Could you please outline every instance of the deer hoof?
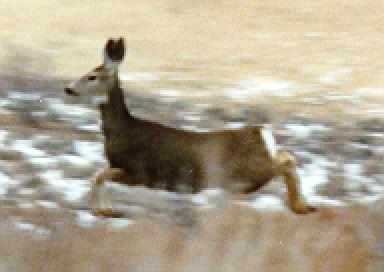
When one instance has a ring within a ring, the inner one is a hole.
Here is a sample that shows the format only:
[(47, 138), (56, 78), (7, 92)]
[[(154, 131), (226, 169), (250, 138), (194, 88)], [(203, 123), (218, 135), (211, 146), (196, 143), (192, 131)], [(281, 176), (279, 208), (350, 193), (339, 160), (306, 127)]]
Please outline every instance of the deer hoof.
[(103, 217), (114, 218), (119, 218), (123, 217), (123, 213), (115, 211), (111, 209), (100, 209), (93, 212), (95, 216)]
[(313, 206), (305, 204), (306, 203), (299, 203), (292, 206), (292, 211), (296, 213), (297, 214), (305, 214), (312, 213), (317, 211), (317, 208)]

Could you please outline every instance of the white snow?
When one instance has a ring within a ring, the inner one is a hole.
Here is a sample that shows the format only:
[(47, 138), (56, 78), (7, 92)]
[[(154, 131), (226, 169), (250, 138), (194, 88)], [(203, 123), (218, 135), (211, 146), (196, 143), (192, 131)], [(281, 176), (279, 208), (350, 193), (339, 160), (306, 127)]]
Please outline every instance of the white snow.
[(79, 201), (81, 199), (89, 192), (90, 188), (90, 181), (86, 180), (74, 179), (63, 179), (63, 172), (60, 170), (48, 170), (38, 175), (44, 179), (47, 184), (52, 191), (59, 192), (63, 194), (66, 201), (71, 202)]
[(168, 97), (179, 97), (183, 95), (183, 94), (184, 93), (179, 90), (168, 89), (165, 89), (161, 90), (157, 90), (152, 94), (157, 95)]
[(15, 227), (20, 230), (25, 231), (31, 231), (35, 230), (35, 225), (34, 225), (30, 223), (25, 222), (21, 222), (15, 221), (17, 222), (14, 222)]
[(84, 166), (82, 167), (88, 166), (92, 166), (89, 164), (91, 164), (89, 159), (82, 157), (84, 156), (79, 156), (67, 154), (62, 154), (64, 155), (59, 155), (57, 158), (57, 160), (59, 160), (69, 164), (74, 164), (78, 166)]
[(43, 200), (38, 200), (37, 199), (36, 204), (42, 207), (50, 209), (54, 209), (59, 208), (59, 206), (56, 202)]
[(6, 99), (4, 98), (0, 100), (0, 107), (4, 107), (8, 106), (12, 104), (12, 101), (10, 99)]
[(48, 109), (50, 111), (55, 113), (59, 115), (65, 120), (72, 121), (76, 120), (76, 116), (78, 118), (89, 118), (91, 117), (96, 119), (99, 115), (98, 110), (94, 109), (87, 108), (83, 106), (72, 104), (74, 105), (66, 104), (60, 99), (58, 98), (46, 98)]
[(272, 195), (260, 195), (253, 199), (252, 201), (242, 202), (242, 204), (246, 204), (245, 205), (258, 210), (269, 211), (273, 210), (274, 211), (278, 211), (288, 209), (284, 206), (286, 206), (280, 198), (276, 196)]
[(208, 189), (204, 190), (198, 194), (194, 194), (190, 195), (190, 198), (191, 202), (202, 207), (207, 208), (211, 208), (213, 207), (222, 205), (226, 199), (226, 193), (222, 189), (212, 188), (213, 189)]
[(39, 237), (44, 237), (48, 236), (51, 232), (50, 230), (42, 227), (38, 227), (31, 223), (19, 221), (17, 220), (13, 222), (13, 224), (15, 227), (17, 229), (21, 231), (30, 233)]
[(363, 88), (362, 88), (355, 90), (355, 94), (362, 96), (383, 96), (384, 94), (384, 88), (380, 87), (365, 87)]
[(8, 93), (8, 98), (12, 100), (40, 100), (42, 96), (41, 93), (36, 92), (18, 91), (11, 91), (9, 92)]
[(121, 81), (155, 81), (160, 79), (159, 75), (153, 73), (139, 72), (134, 72), (130, 73), (121, 73), (120, 72), (119, 77)]
[(328, 182), (328, 172), (327, 167), (331, 167), (336, 165), (336, 163), (330, 161), (323, 157), (307, 153), (312, 159), (312, 163), (306, 164), (301, 168), (298, 169), (301, 185), (301, 190), (304, 196), (311, 196), (315, 195), (315, 188), (320, 185)]
[(352, 69), (348, 68), (340, 68), (335, 70), (326, 72), (326, 73), (319, 77), (319, 81), (322, 83), (328, 84), (332, 85), (337, 84), (350, 78), (351, 72), (352, 74)]
[(73, 144), (76, 153), (86, 159), (92, 161), (104, 162), (105, 161), (104, 152), (104, 148), (103, 143), (92, 141), (74, 141)]
[(19, 182), (11, 178), (4, 173), (0, 171), (0, 195), (5, 194), (7, 193), (8, 188), (14, 186), (19, 185)]
[(359, 194), (354, 197), (354, 201), (361, 203), (371, 203), (375, 202), (384, 197), (384, 194), (368, 195)]
[(97, 123), (95, 124), (91, 124), (79, 125), (77, 128), (80, 130), (94, 132), (101, 132), (100, 125), (101, 124)]
[(0, 146), (3, 146), (4, 141), (6, 140), (8, 135), (9, 135), (9, 132), (6, 130), (0, 130)]
[(306, 199), (310, 205), (319, 206), (317, 205), (324, 206), (345, 206), (347, 205), (344, 201), (335, 199), (331, 199), (323, 196), (315, 195), (309, 195), (304, 197), (306, 198)]
[(181, 114), (180, 119), (182, 119), (189, 122), (198, 122), (204, 119), (202, 116), (198, 115), (182, 115)]
[(84, 180), (67, 179), (69, 180), (65, 180), (73, 186), (68, 186), (64, 191), (64, 199), (69, 202), (77, 202), (84, 198), (90, 190), (90, 189), (89, 185), (85, 186), (80, 184), (76, 185), (73, 184), (84, 182), (82, 181)]
[(344, 169), (344, 170), (348, 175), (352, 177), (356, 177), (361, 176), (362, 171), (362, 167), (361, 164), (358, 164), (348, 163), (343, 165)]
[(93, 227), (97, 221), (99, 219), (88, 211), (76, 211), (77, 218), (77, 222), (80, 226), (85, 227)]
[(35, 189), (29, 188), (19, 188), (18, 190), (18, 194), (21, 195), (33, 195), (36, 191)]
[(230, 99), (244, 101), (246, 101), (251, 98), (259, 98), (266, 95), (287, 97), (293, 95), (295, 91), (295, 84), (288, 81), (284, 81), (263, 79), (256, 79), (244, 80), (240, 81), (236, 86), (230, 89), (225, 92), (225, 96)]
[(207, 129), (202, 129), (194, 125), (182, 125), (181, 124), (180, 129), (188, 131), (204, 132), (208, 132), (211, 130)]
[(328, 92), (325, 96), (325, 98), (329, 101), (347, 101), (352, 103), (356, 103), (359, 97), (355, 95), (346, 94), (342, 92), (332, 91), (333, 92)]
[(293, 137), (304, 139), (310, 137), (312, 133), (319, 131), (326, 131), (331, 129), (321, 124), (311, 124), (307, 125), (297, 124), (286, 124), (285, 127), (290, 133)]
[(27, 157), (41, 157), (46, 156), (46, 153), (43, 151), (34, 147), (33, 146), (33, 140), (17, 139), (12, 142), (11, 147), (13, 150), (20, 151), (21, 153)]
[(114, 218), (109, 220), (110, 222), (110, 226), (113, 228), (117, 229), (121, 229), (133, 224), (135, 224), (135, 220), (133, 220), (125, 218)]
[(35, 207), (35, 205), (29, 201), (20, 201), (20, 199), (17, 203), (17, 207), (23, 209), (31, 209)]
[(106, 103), (108, 100), (108, 99), (107, 95), (94, 95), (96, 96), (92, 96), (92, 105), (98, 105), (102, 103)]
[(160, 101), (164, 103), (169, 103), (177, 101), (179, 99), (184, 96), (183, 92), (182, 92), (178, 90), (166, 89), (162, 89), (160, 90), (156, 90), (151, 92), (151, 94), (153, 97), (157, 97), (159, 100)]
[(43, 178), (51, 190), (64, 194), (64, 199), (69, 202), (73, 202), (78, 201), (84, 197), (88, 193), (90, 189), (90, 181), (86, 180), (74, 179), (64, 179), (63, 174), (61, 170), (48, 170), (38, 175)]
[(48, 156), (44, 157), (30, 157), (26, 159), (32, 164), (36, 166), (40, 166), (46, 168), (52, 168), (56, 167), (58, 163), (58, 159), (55, 157), (51, 157)]
[(245, 127), (245, 124), (241, 122), (228, 122), (230, 123), (226, 123), (224, 127), (226, 129), (233, 130), (240, 129)]

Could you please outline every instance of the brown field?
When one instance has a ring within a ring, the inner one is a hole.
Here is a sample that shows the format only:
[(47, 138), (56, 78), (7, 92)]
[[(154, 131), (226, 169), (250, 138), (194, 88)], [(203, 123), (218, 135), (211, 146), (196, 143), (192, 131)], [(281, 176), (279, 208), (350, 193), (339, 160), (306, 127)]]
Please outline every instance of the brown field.
[[(381, 272), (384, 266), (383, 201), (372, 207), (336, 208), (327, 208), (308, 216), (298, 216), (287, 212), (277, 213), (262, 213), (239, 207), (229, 207), (225, 209), (202, 212), (194, 226), (184, 229), (157, 221), (141, 221), (122, 229), (111, 228), (106, 221), (100, 222), (93, 228), (82, 228), (75, 224), (73, 214), (65, 211), (36, 210), (27, 212), (13, 209), (0, 209), (1, 222), (0, 229), (0, 271), (36, 272), (53, 271), (225, 271), (308, 271), (316, 272), (325, 271), (356, 271)], [(29, 222), (42, 229), (48, 230), (48, 234), (42, 234), (35, 230), (14, 231), (12, 226), (21, 216), (24, 223)]]
[[(50, 89), (62, 95), (63, 79), (77, 78), (101, 62), (101, 50), (107, 37), (124, 36), (128, 43), (128, 53), (121, 72), (146, 73), (157, 75), (157, 80), (134, 80), (130, 83), (131, 91), (145, 92), (161, 89), (174, 89), (188, 92), (201, 91), (213, 94), (221, 94), (227, 89), (235, 86), (243, 80), (261, 79), (290, 82), (297, 93), (289, 97), (270, 97), (266, 91), (264, 105), (285, 117), (293, 114), (342, 122), (353, 119), (383, 118), (384, 95), (378, 94), (361, 98), (355, 96), (356, 90), (368, 87), (381, 89), (384, 84), (384, 18), (380, 12), (384, 7), (384, 3), (372, 0), (331, 1), (327, 0), (319, 2), (295, 0), (287, 1), (214, 0), (202, 1), (185, 0), (139, 1), (123, 0), (107, 1), (87, 1), (29, 0), (20, 2), (2, 0), (0, 10), (0, 94), (8, 89)], [(234, 105), (241, 107), (241, 103), (261, 103), (260, 97)], [(337, 99), (329, 100), (324, 95), (337, 92)]]
[[(156, 80), (132, 80), (129, 84), (135, 94), (167, 89), (189, 92), (208, 92), (215, 103), (225, 103), (227, 109), (243, 109), (241, 103), (252, 106), (259, 102), (270, 111), (278, 124), (293, 116), (332, 125), (336, 129), (330, 137), (314, 138), (321, 146), (326, 145), (329, 151), (320, 149), (319, 153), (332, 160), (341, 159), (340, 166), (349, 159), (369, 167), (372, 175), (383, 177), (382, 162), (383, 154), (365, 155), (351, 148), (347, 143), (372, 141), (372, 152), (382, 148), (383, 138), (365, 138), (366, 131), (382, 131), (383, 110), (384, 94), (359, 98), (355, 95), (360, 88), (384, 88), (384, 2), (369, 0), (314, 1), (288, 0), (255, 1), (249, 0), (181, 0), (143, 1), (121, 0), (110, 1), (40, 0), (13, 1), (0, 0), (0, 99), (7, 96), (9, 90), (33, 91), (50, 90), (49, 96), (62, 98), (64, 81), (78, 77), (101, 62), (101, 50), (107, 37), (124, 36), (128, 44), (128, 54), (120, 72), (156, 75)], [(100, 219), (94, 227), (81, 227), (76, 220), (76, 211), (58, 201), (58, 208), (20, 208), (0, 192), (0, 271), (56, 271), (238, 271), (357, 271), (384, 272), (384, 200), (372, 204), (322, 208), (318, 213), (300, 217), (289, 212), (262, 212), (232, 205), (226, 208), (199, 212), (193, 226), (184, 227), (150, 217), (123, 228), (111, 227), (110, 220)], [(64, 122), (59, 122), (51, 116), (31, 125), (28, 113), (35, 108), (47, 112), (46, 106), (37, 107), (37, 101), (23, 102), (9, 114), (0, 112), (0, 129), (11, 129), (10, 140), (46, 133), (64, 141), (61, 147), (52, 146), (55, 152), (62, 152), (74, 139), (101, 140), (100, 133), (80, 132)], [(261, 102), (256, 99), (241, 102), (221, 100), (217, 97), (241, 81), (256, 79), (290, 82), (297, 93), (288, 97), (270, 96), (266, 93)], [(29, 177), (29, 168), (25, 167), (22, 154), (16, 153), (10, 163), (4, 158), (4, 169), (14, 169), (22, 177)], [(322, 195), (349, 198), (348, 191), (340, 183), (349, 183), (348, 174), (345, 181), (331, 182)], [(290, 146), (308, 148), (310, 142), (299, 139)], [(372, 129), (362, 129), (358, 119), (369, 119)], [(48, 191), (49, 197), (45, 200), (56, 201), (59, 195)], [(328, 101), (324, 95), (337, 93), (338, 99)], [(20, 190), (20, 200), (28, 199), (28, 191)], [(17, 229), (15, 222), (26, 223), (26, 229)], [(80, 169), (78, 175), (83, 178), (90, 170)], [(153, 114), (150, 102), (145, 109)], [(42, 230), (29, 229), (30, 223)]]
[[(107, 37), (120, 35), (126, 37), (128, 44), (128, 56), (122, 71), (157, 73), (161, 79), (153, 82), (135, 82), (134, 86), (143, 86), (147, 89), (167, 88), (190, 91), (197, 90), (214, 90), (219, 91), (234, 85), (240, 80), (258, 78), (289, 81), (295, 84), (294, 88), (303, 93), (284, 99), (285, 104), (278, 107), (281, 111), (297, 112), (328, 117), (344, 113), (345, 108), (355, 107), (348, 98), (321, 106), (307, 105), (300, 100), (304, 97), (321, 98), (327, 91), (350, 92), (363, 87), (379, 87), (384, 85), (384, 44), (383, 33), (384, 19), (380, 12), (384, 7), (383, 3), (371, 0), (330, 1), (313, 2), (303, 1), (237, 1), (233, 0), (217, 1), (168, 0), (158, 1), (81, 1), (31, 1), (1, 1), (0, 14), (0, 37), (2, 41), (0, 47), (1, 75), (40, 76), (51, 76), (63, 78), (76, 78), (95, 65), (100, 61), (101, 49)], [(379, 108), (383, 96), (374, 98), (375, 106)], [(358, 117), (366, 117), (365, 113), (359, 113)], [(363, 109), (373, 108), (365, 105)]]
[[(97, 62), (100, 50), (107, 37), (121, 35), (127, 38), (129, 46), (129, 57), (124, 70), (149, 72), (153, 71), (166, 72), (183, 72), (193, 75), (201, 82), (208, 78), (217, 83), (230, 84), (235, 80), (255, 75), (270, 76), (319, 86), (318, 78), (326, 72), (336, 69), (348, 68), (352, 70), (350, 76), (338, 85), (341, 89), (349, 89), (370, 84), (382, 84), (383, 50), (383, 31), (384, 19), (379, 12), (384, 8), (384, 4), (373, 0), (363, 1), (356, 0), (335, 2), (327, 0), (320, 3), (297, 1), (236, 1), (232, 0), (218, 1), (167, 0), (159, 1), (81, 1), (65, 1), (31, 0), (20, 3), (12, 1), (2, 1), (0, 11), (2, 61), (6, 59), (9, 53), (16, 52), (27, 54), (37, 66), (27, 67), (35, 73), (45, 65), (52, 65), (42, 72), (52, 75), (76, 76)], [(14, 72), (2, 67), (2, 75)]]

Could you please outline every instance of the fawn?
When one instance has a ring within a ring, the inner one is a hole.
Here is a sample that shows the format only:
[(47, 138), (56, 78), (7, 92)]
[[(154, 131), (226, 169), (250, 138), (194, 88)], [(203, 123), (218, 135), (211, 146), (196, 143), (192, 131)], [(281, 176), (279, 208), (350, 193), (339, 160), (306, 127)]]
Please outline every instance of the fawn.
[(294, 156), (285, 150), (276, 150), (275, 140), (270, 130), (263, 126), (249, 126), (238, 129), (205, 132), (185, 131), (135, 117), (130, 112), (125, 103), (124, 92), (120, 85), (118, 74), (118, 67), (121, 63), (125, 55), (125, 47), (123, 38), (107, 40), (104, 50), (104, 63), (91, 71), (65, 88), (65, 92), (70, 95), (82, 95), (92, 92), (102, 92), (107, 94), (107, 102), (100, 104), (100, 108), (102, 120), (102, 128), (105, 138), (105, 154), (111, 166), (96, 174), (92, 190), (97, 203), (93, 210), (97, 215), (111, 216), (115, 214), (113, 210), (101, 204), (100, 188), (106, 180), (131, 185), (141, 185), (154, 188), (158, 182), (166, 180), (166, 190), (177, 191), (177, 184), (188, 184), (195, 193), (207, 188), (220, 188), (234, 194), (254, 192), (274, 177), (283, 175), (288, 191), (288, 200), (290, 209), (296, 213), (303, 214), (314, 211), (316, 209), (308, 205), (299, 191), (299, 180)]

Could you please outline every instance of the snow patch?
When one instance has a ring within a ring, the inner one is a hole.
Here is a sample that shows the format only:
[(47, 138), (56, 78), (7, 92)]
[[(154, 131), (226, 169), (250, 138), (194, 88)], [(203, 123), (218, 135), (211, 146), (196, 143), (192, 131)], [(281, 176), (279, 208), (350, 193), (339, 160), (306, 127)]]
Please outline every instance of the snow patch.
[(344, 93), (340, 92), (330, 92), (326, 94), (325, 98), (329, 101), (347, 101), (352, 103), (356, 103), (356, 99), (359, 98), (355, 95), (348, 95)]
[(331, 129), (321, 124), (311, 124), (307, 125), (297, 124), (286, 124), (285, 127), (294, 137), (304, 139), (310, 137), (312, 133), (322, 131), (326, 131)]
[(57, 114), (65, 120), (69, 120), (70, 121), (75, 119), (75, 117), (81, 117), (84, 119), (84, 117), (90, 118), (89, 117), (97, 118), (99, 114), (98, 115), (98, 111), (78, 105), (72, 104), (73, 105), (63, 103), (62, 99), (56, 98), (46, 98), (47, 102), (48, 110), (52, 112)]
[(248, 206), (257, 210), (270, 211), (279, 211), (284, 210), (286, 209), (285, 205), (281, 199), (276, 196), (272, 195), (260, 195), (255, 198), (251, 201), (244, 202), (241, 204), (246, 204), (244, 205)]
[(50, 236), (48, 235), (52, 232), (49, 229), (38, 227), (31, 223), (19, 221), (14, 221), (13, 224), (15, 228), (21, 231), (30, 233), (39, 237), (43, 237)]
[(50, 157), (46, 156), (48, 157), (31, 157), (27, 159), (30, 163), (36, 166), (40, 166), (44, 168), (52, 168), (56, 167), (58, 163), (58, 159), (54, 157)]
[(39, 174), (40, 177), (44, 179), (47, 184), (48, 184), (50, 189), (56, 192), (62, 193), (64, 196), (64, 200), (71, 202), (75, 202), (81, 200), (89, 191), (90, 181), (86, 180), (72, 179), (63, 179), (63, 172), (60, 170), (49, 170)]
[(77, 154), (83, 157), (88, 160), (93, 161), (103, 162), (105, 161), (104, 154), (104, 146), (102, 143), (93, 141), (74, 141), (73, 144), (74, 149)]
[(2, 172), (0, 172), (0, 195), (3, 195), (7, 193), (8, 188), (14, 186), (19, 185), (19, 182), (16, 181), (11, 178)]
[(116, 218), (114, 219), (110, 219), (110, 226), (113, 228), (117, 229), (121, 229), (133, 224), (135, 224), (135, 220), (133, 220), (125, 218)]
[(108, 96), (106, 95), (95, 95), (97, 96), (93, 96), (92, 99), (92, 105), (98, 105), (104, 103), (106, 103), (108, 100)]
[(46, 156), (46, 153), (43, 151), (39, 149), (33, 147), (33, 140), (25, 140), (17, 139), (19, 140), (14, 140), (12, 144), (11, 143), (11, 148), (16, 151), (18, 151), (20, 152), (27, 157), (41, 157)]
[(226, 197), (226, 193), (224, 190), (220, 189), (216, 189), (212, 188), (213, 189), (206, 189), (201, 192), (198, 194), (194, 194), (190, 195), (190, 201), (196, 205), (197, 205), (201, 206), (205, 208), (209, 208), (214, 207), (221, 204), (225, 201)]
[(355, 90), (355, 92), (356, 94), (362, 96), (383, 96), (384, 94), (384, 88), (376, 87), (366, 87)]
[(37, 199), (36, 204), (42, 207), (50, 209), (54, 209), (59, 208), (59, 206), (56, 202), (43, 200), (38, 200)]
[(183, 115), (179, 117), (181, 118), (179, 119), (183, 119), (184, 121), (191, 122), (199, 122), (206, 118), (201, 117), (203, 116), (197, 115)]
[(299, 176), (302, 183), (300, 183), (302, 192), (306, 197), (315, 195), (316, 189), (317, 186), (324, 184), (328, 182), (328, 170), (327, 168), (336, 166), (336, 163), (330, 161), (320, 156), (315, 155), (308, 153), (308, 156), (312, 158), (312, 163), (308, 164), (305, 164), (302, 168), (298, 169)]
[(244, 123), (240, 122), (228, 122), (230, 123), (226, 123), (224, 127), (226, 129), (234, 130), (244, 128), (246, 125)]
[(97, 124), (90, 124), (80, 125), (77, 127), (79, 130), (92, 132), (101, 132), (100, 126), (97, 122)]
[(77, 222), (80, 226), (89, 228), (94, 226), (98, 220), (98, 218), (89, 212), (85, 211), (76, 211), (77, 221)]
[(135, 73), (120, 73), (119, 76), (120, 80), (123, 81), (154, 81), (159, 80), (160, 76), (153, 73), (137, 72)]
[(347, 205), (344, 201), (335, 199), (331, 199), (323, 196), (313, 195), (308, 195), (310, 196), (306, 196), (306, 200), (312, 205), (317, 206), (333, 206), (337, 207), (341, 206), (345, 206)]
[(235, 87), (230, 89), (226, 91), (225, 96), (230, 99), (243, 101), (248, 99), (267, 95), (276, 96), (286, 97), (290, 96), (294, 94), (295, 85), (291, 82), (285, 81), (272, 80), (262, 79), (254, 79), (250, 80), (244, 80), (239, 82)]
[(56, 158), (59, 160), (69, 164), (74, 164), (78, 166), (84, 166), (82, 167), (89, 166), (90, 166), (90, 161), (87, 159), (80, 156), (65, 154), (61, 155), (60, 155)]
[(348, 68), (341, 68), (336, 70), (327, 72), (318, 78), (321, 83), (330, 84), (337, 84), (341, 82), (341, 81), (349, 78), (352, 72), (352, 69)]
[[(78, 202), (84, 198), (89, 192), (90, 191), (89, 186), (83, 186), (80, 184), (76, 185), (74, 185), (70, 187), (68, 186), (64, 191), (64, 200), (65, 200), (72, 203), (77, 202)], [(65, 180), (73, 185), (73, 183), (82, 182), (82, 180), (69, 180)]]
[(12, 100), (17, 100), (26, 101), (31, 100), (29, 101), (40, 100), (42, 96), (41, 93), (36, 92), (24, 91), (26, 92), (18, 91), (12, 91), (8, 92), (8, 98)]

